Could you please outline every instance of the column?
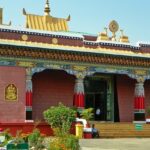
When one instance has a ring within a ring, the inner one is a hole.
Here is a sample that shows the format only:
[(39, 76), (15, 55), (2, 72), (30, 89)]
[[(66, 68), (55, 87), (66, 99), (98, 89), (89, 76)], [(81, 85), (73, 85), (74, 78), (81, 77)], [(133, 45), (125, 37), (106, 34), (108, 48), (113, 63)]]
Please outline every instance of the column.
[(135, 86), (135, 90), (134, 105), (134, 121), (145, 121), (145, 101), (144, 86), (144, 81), (139, 81), (139, 79)]
[(31, 70), (32, 69), (28, 68), (26, 70), (26, 120), (29, 121), (27, 120), (32, 120), (32, 93), (33, 95), (32, 90), (32, 75)]
[(75, 85), (74, 92), (74, 97), (73, 104), (75, 107), (83, 109), (85, 105), (85, 101), (84, 86), (84, 77), (86, 77), (81, 74), (77, 74), (76, 77)]

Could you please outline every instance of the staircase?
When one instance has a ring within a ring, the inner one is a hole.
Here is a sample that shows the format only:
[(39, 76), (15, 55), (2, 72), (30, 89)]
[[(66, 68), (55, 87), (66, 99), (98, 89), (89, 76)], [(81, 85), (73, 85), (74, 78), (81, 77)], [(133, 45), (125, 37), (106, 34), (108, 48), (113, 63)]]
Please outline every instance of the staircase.
[(137, 137), (149, 137), (150, 139), (150, 124), (141, 124), (125, 123), (108, 123), (94, 122), (90, 122), (95, 124), (95, 128), (97, 128), (100, 134), (100, 137), (103, 138), (120, 138)]

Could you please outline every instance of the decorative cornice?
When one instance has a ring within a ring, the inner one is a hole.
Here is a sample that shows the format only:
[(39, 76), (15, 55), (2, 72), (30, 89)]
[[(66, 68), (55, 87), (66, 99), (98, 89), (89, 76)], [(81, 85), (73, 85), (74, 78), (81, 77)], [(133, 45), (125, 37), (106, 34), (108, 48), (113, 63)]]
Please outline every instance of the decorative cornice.
[[(95, 49), (99, 47), (109, 48), (112, 49), (116, 48), (117, 49), (122, 49), (126, 51), (126, 50), (131, 51), (135, 51), (139, 52), (143, 49), (141, 48), (150, 48), (150, 44), (143, 44), (141, 43), (137, 46), (132, 45), (132, 44), (116, 42), (108, 41), (89, 41), (84, 39), (84, 33), (65, 32), (49, 32), (36, 30), (26, 29), (16, 29), (9, 27), (2, 27), (4, 26), (0, 27), (0, 32), (5, 32), (9, 34), (11, 33), (12, 35), (8, 38), (5, 33), (3, 36), (2, 34), (0, 38), (3, 39), (15, 40), (17, 41), (15, 42), (19, 41), (20, 34), (22, 35), (26, 35), (28, 36), (28, 40), (29, 42), (31, 41), (45, 43), (50, 43), (50, 39), (49, 41), (45, 40), (49, 37), (50, 38), (55, 38), (62, 39), (61, 43), (60, 44), (66, 46), (68, 45), (68, 41), (70, 43), (69, 39), (70, 40), (74, 40), (70, 42), (72, 46), (76, 46), (80, 45), (82, 47), (89, 47)], [(80, 44), (75, 43), (75, 41), (79, 41), (80, 43)], [(19, 37), (16, 39), (15, 38), (15, 37)], [(32, 37), (35, 36), (35, 38)], [(57, 43), (59, 44), (59, 42)]]
[(23, 46), (1, 45), (0, 48), (0, 56), (8, 57), (21, 58), (26, 58), (52, 60), (62, 61), (73, 62), (91, 63), (96, 64), (103, 64), (125, 66), (150, 67), (150, 58), (131, 57), (115, 55), (100, 53), (93, 53), (73, 51), (67, 51), (54, 49), (46, 48), (27, 47)]

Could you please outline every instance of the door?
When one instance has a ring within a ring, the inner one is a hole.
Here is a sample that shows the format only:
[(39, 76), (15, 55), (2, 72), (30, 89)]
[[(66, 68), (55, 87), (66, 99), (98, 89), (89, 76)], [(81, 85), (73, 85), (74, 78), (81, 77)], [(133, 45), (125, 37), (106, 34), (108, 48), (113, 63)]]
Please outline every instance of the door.
[[(107, 104), (106, 106), (107, 102), (107, 83), (106, 81), (96, 80), (90, 80), (90, 79), (86, 81), (85, 88), (85, 107), (88, 108), (93, 108), (94, 110), (94, 120), (101, 121), (106, 121), (107, 115)], [(100, 111), (100, 114), (95, 113), (97, 112)]]

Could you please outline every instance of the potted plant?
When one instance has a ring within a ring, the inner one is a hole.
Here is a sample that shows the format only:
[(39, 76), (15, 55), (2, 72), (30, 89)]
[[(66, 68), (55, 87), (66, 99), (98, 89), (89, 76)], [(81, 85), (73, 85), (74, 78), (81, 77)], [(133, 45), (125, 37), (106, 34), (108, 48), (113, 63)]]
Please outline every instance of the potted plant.
[(81, 117), (87, 121), (87, 126), (90, 127), (89, 121), (93, 119), (94, 115), (93, 110), (93, 108), (89, 108), (82, 110), (81, 115)]
[(146, 123), (150, 123), (150, 106), (148, 106), (146, 110)]
[(82, 118), (87, 120), (88, 121), (93, 119), (94, 113), (93, 112), (93, 108), (89, 108), (82, 110), (81, 115)]

